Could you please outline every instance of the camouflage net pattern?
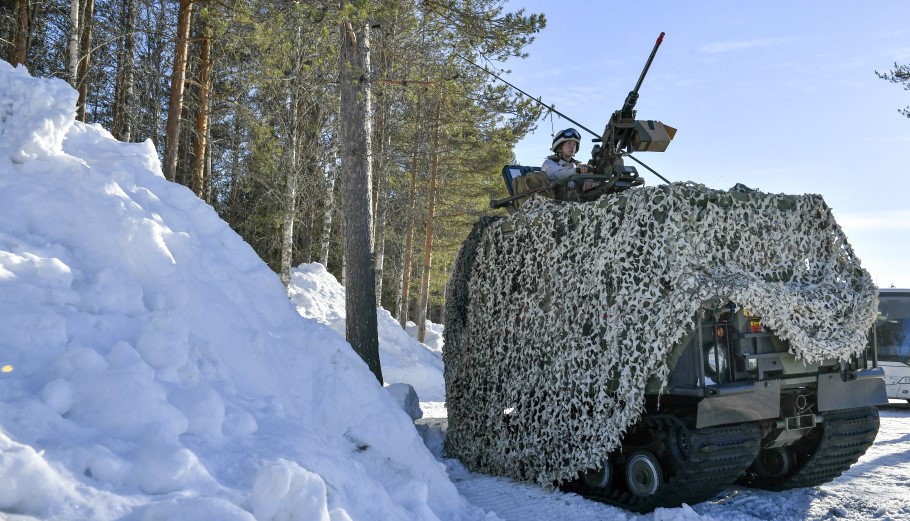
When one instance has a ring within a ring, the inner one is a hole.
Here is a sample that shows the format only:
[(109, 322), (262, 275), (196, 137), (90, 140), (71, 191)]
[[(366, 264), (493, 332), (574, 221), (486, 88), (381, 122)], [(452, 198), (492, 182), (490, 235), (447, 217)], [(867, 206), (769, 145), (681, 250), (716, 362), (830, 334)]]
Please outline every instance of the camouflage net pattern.
[(665, 389), (669, 367), (666, 361), (671, 348), (694, 329), (694, 318), (700, 309), (717, 307), (731, 300), (752, 313), (789, 345), (797, 359), (809, 362), (835, 358), (843, 361), (862, 349), (877, 308), (877, 290), (868, 272), (863, 269), (821, 195), (767, 194), (738, 185), (727, 191), (713, 190), (691, 182), (633, 189), (588, 203), (555, 202), (536, 196), (509, 218), (479, 222), (456, 259), (447, 291), (444, 350), (448, 421), (445, 452), (474, 470), (547, 485), (573, 479), (579, 470), (597, 467), (644, 411), (646, 382), (653, 376)]

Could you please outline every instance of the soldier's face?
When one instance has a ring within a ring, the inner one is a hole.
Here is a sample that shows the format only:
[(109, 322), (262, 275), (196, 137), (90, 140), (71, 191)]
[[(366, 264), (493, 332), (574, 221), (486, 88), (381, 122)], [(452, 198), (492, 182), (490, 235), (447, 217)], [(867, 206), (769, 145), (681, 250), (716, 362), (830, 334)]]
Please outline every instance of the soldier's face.
[(561, 152), (564, 156), (569, 157), (573, 156), (577, 150), (577, 144), (573, 141), (565, 141), (561, 146)]

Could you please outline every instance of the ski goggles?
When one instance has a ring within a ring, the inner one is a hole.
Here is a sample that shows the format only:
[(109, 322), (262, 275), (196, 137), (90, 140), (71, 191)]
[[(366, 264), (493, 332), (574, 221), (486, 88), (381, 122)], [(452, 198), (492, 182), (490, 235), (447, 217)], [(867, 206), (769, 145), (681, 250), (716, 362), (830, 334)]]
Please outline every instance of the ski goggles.
[(581, 140), (581, 136), (579, 132), (573, 128), (569, 128), (562, 131), (558, 136), (559, 138)]

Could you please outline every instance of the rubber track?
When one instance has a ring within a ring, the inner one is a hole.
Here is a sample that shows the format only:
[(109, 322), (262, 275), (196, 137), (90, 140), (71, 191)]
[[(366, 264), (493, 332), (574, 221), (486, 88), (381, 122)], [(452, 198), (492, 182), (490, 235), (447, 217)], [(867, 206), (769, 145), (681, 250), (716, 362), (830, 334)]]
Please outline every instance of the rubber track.
[(777, 491), (820, 485), (831, 481), (850, 468), (862, 456), (875, 440), (880, 422), (877, 407), (866, 407), (822, 413), (823, 420), (820, 437), (816, 442), (814, 447), (801, 447), (798, 441), (795, 448), (809, 453), (808, 457), (797, 453), (797, 462), (801, 464), (790, 476), (772, 479), (761, 479), (750, 472), (741, 480), (742, 484), (755, 488)]
[[(659, 507), (677, 507), (684, 503), (692, 504), (710, 499), (736, 481), (753, 462), (760, 448), (760, 436), (756, 423), (743, 423), (688, 431), (690, 449), (671, 463), (676, 469), (668, 480), (669, 471), (665, 456), (658, 455), (663, 467), (665, 482), (655, 495), (647, 497), (639, 497), (624, 489), (625, 469), (614, 469), (614, 482), (623, 482), (621, 486), (606, 490), (590, 486), (579, 479), (564, 487), (585, 497), (637, 512), (649, 512)], [(667, 417), (657, 417), (644, 419), (649, 428), (669, 432), (675, 427), (683, 425), (678, 419)]]

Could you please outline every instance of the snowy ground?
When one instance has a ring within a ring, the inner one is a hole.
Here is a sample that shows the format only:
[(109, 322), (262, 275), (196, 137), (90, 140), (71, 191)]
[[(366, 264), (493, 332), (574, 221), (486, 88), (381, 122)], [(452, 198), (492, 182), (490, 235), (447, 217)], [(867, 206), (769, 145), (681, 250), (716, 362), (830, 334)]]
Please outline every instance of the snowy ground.
[[(549, 491), (536, 486), (469, 472), (456, 460), (445, 460), (449, 475), (461, 494), (473, 504), (495, 514), (504, 521), (588, 520), (697, 521), (748, 521), (871, 520), (894, 521), (910, 519), (910, 404), (894, 402), (881, 410), (881, 426), (876, 441), (858, 463), (842, 476), (823, 486), (775, 493), (739, 487), (732, 487), (712, 501), (673, 509), (659, 509), (651, 514), (639, 515), (557, 490)], [(439, 457), (445, 428), (445, 412), (443, 403), (420, 404), (424, 410), (424, 418), (418, 422), (428, 447)]]

